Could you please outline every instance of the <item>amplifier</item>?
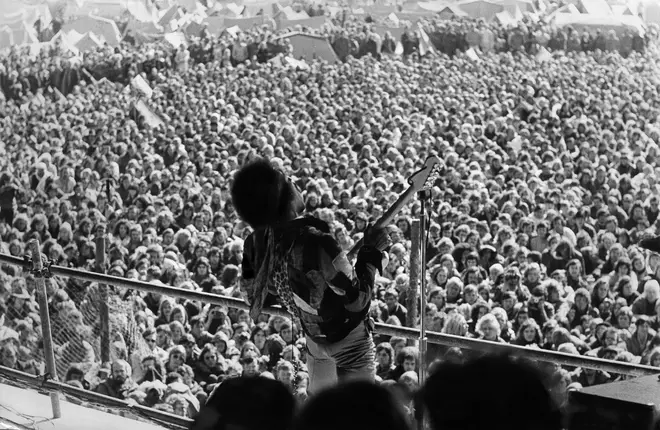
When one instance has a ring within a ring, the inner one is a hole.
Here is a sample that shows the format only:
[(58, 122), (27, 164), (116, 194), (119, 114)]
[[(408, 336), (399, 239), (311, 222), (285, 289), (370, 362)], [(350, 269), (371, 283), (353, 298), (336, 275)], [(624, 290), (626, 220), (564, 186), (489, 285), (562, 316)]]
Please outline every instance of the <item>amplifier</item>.
[(567, 430), (656, 430), (656, 422), (659, 416), (660, 408), (660, 379), (656, 376), (646, 376), (638, 378), (590, 387), (569, 393), (569, 413)]

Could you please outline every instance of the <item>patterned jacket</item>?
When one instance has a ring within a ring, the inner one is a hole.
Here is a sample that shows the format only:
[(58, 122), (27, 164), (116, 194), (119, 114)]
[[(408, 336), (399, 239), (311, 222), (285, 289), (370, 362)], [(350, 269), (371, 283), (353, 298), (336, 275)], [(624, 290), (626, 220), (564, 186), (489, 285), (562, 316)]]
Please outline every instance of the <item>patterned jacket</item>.
[[(304, 332), (318, 344), (331, 344), (342, 340), (356, 327), (367, 319), (371, 301), (375, 272), (367, 263), (379, 269), (382, 255), (377, 249), (366, 246), (361, 248), (354, 268), (331, 234), (326, 222), (310, 217), (302, 217), (282, 225), (258, 230), (251, 234), (245, 242), (241, 286), (252, 308), (251, 315), (258, 315), (263, 308), (276, 303), (278, 297), (300, 321)], [(280, 290), (274, 281), (274, 268), (282, 261), (288, 275), (289, 297), (279, 297)], [(265, 285), (257, 285), (258, 273), (263, 266), (268, 266)], [(276, 262), (269, 265), (269, 259)], [(260, 301), (262, 294), (265, 299)]]

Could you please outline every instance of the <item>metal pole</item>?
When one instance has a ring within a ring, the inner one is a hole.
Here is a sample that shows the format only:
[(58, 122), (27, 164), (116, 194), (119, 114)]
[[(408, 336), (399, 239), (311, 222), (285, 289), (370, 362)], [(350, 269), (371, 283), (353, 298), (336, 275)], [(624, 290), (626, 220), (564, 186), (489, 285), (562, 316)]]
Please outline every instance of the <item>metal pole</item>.
[[(53, 347), (52, 336), (48, 306), (48, 300), (43, 270), (39, 240), (30, 240), (29, 245), (32, 257), (33, 269), (35, 274), (36, 288), (42, 327), (42, 333), (46, 371), (52, 379), (56, 380), (58, 379)], [(58, 393), (50, 393), (53, 416), (56, 419), (61, 417), (61, 412), (60, 401)]]
[[(419, 345), (420, 357), (419, 380), (420, 387), (424, 387), (427, 371), (427, 343), (428, 341), (426, 331), (426, 299), (427, 295), (426, 288), (426, 267), (427, 263), (426, 258), (426, 205), (427, 191), (420, 191), (418, 195), (421, 205), (419, 217), (419, 237), (420, 263), (419, 267), (421, 304), (420, 315), (421, 313), (420, 324), (420, 336)], [(422, 413), (417, 425), (420, 430), (424, 430), (427, 426), (427, 421), (426, 414)]]
[(427, 341), (425, 316), (426, 310), (426, 299), (427, 295), (426, 288), (426, 214), (426, 205), (427, 191), (420, 191), (419, 196), (421, 207), (419, 218), (420, 234), (420, 275), (421, 286), (420, 288), (421, 302), (420, 343), (420, 368), (419, 377), (420, 386), (424, 385), (426, 377)]
[[(651, 375), (660, 373), (660, 369), (649, 366), (602, 359), (591, 357), (525, 347), (433, 332), (425, 332), (430, 343), (465, 349), (476, 350), (494, 354), (498, 353), (511, 354), (534, 360), (590, 369), (635, 376)], [(66, 276), (89, 282), (104, 283), (118, 287), (132, 289), (212, 304), (223, 305), (230, 307), (249, 310), (249, 306), (241, 299), (225, 296), (179, 289), (171, 287), (75, 269), (52, 265), (49, 270), (53, 275)], [(375, 323), (375, 333), (403, 337), (407, 339), (419, 339), (420, 331), (413, 328), (395, 326), (379, 323)], [(22, 258), (0, 253), (0, 263), (26, 268), (30, 268), (32, 263)], [(264, 313), (271, 315), (279, 315), (289, 318), (290, 314), (277, 306), (264, 309)]]
[[(108, 296), (108, 288), (106, 284), (99, 284), (100, 301), (99, 306), (100, 321), (101, 361), (105, 363), (110, 361), (110, 344)], [(95, 268), (98, 273), (104, 274), (106, 269), (106, 235), (95, 238), (96, 246), (96, 253)]]
[(410, 275), (406, 306), (408, 311), (406, 325), (409, 327), (415, 327), (417, 323), (418, 311), (418, 297), (419, 295), (418, 288), (420, 276), (419, 274), (420, 252), (420, 227), (419, 220), (413, 220), (411, 228), (411, 241), (410, 268)]

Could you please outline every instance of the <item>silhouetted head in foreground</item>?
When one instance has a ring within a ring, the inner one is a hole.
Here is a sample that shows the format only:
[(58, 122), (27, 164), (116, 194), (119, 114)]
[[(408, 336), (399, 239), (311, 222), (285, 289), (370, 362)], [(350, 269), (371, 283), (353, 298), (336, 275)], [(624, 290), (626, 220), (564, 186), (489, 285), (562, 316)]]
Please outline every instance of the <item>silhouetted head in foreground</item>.
[(428, 380), (421, 394), (422, 401), (434, 430), (489, 430), (496, 429), (519, 430), (561, 430), (561, 414), (556, 408), (537, 371), (525, 364), (514, 362), (510, 358), (493, 356), (481, 358), (462, 365), (448, 363), (438, 367)]
[(289, 430), (292, 424), (295, 406), (295, 401), (292, 395), (284, 385), (277, 381), (259, 377), (247, 378), (240, 377), (228, 379), (221, 383), (213, 392), (191, 426), (191, 430)]
[(385, 388), (366, 381), (355, 381), (342, 384), (323, 391), (310, 399), (301, 412), (294, 426), (294, 430), (364, 430), (368, 429), (389, 430), (409, 430), (408, 421), (402, 407), (391, 393)]
[(304, 208), (304, 202), (296, 186), (281, 172), (273, 167), (267, 159), (259, 158), (244, 165), (234, 176), (231, 191), (232, 202), (239, 217), (255, 229), (296, 218)]

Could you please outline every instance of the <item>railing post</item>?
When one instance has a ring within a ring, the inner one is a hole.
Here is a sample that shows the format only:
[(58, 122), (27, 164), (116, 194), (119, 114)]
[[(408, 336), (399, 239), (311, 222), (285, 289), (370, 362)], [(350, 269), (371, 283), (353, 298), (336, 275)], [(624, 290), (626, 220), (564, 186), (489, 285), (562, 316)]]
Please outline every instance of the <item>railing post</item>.
[[(100, 325), (101, 331), (100, 335), (101, 349), (101, 361), (105, 363), (110, 361), (110, 344), (109, 321), (108, 294), (108, 287), (104, 284), (99, 284), (100, 302), (99, 306), (100, 320)], [(98, 273), (105, 274), (106, 268), (106, 235), (95, 238), (96, 247), (95, 264), (95, 268)]]
[(415, 328), (417, 323), (418, 315), (418, 308), (420, 276), (420, 224), (418, 219), (413, 219), (411, 227), (411, 238), (410, 265), (409, 271), (410, 275), (409, 280), (409, 287), (407, 297), (406, 306), (408, 311), (407, 316), (407, 320), (405, 323), (408, 327)]
[[(48, 300), (44, 277), (42, 260), (39, 241), (35, 239), (29, 243), (32, 258), (33, 270), (35, 274), (36, 288), (37, 296), (42, 327), (42, 333), (44, 353), (47, 374), (54, 380), (58, 379), (54, 353), (51, 328), (48, 305)], [(59, 393), (51, 391), (50, 395), (53, 414), (53, 418), (57, 419), (61, 417), (61, 411)]]

